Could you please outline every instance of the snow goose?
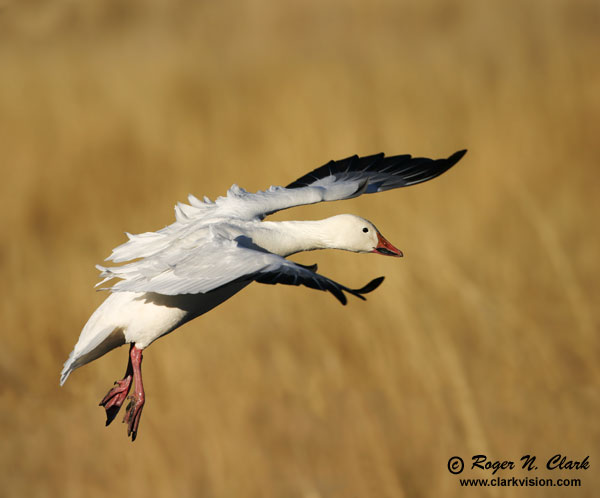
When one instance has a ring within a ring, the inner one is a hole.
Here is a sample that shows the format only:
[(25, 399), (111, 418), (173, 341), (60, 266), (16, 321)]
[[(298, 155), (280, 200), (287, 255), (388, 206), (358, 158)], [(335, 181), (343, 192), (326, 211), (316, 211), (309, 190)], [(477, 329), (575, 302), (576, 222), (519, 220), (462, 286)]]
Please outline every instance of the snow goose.
[(354, 156), (338, 161), (331, 161), (284, 187), (271, 187), (265, 191), (250, 193), (234, 184), (224, 196), (213, 202), (206, 198), (202, 201), (191, 195), (188, 204), (178, 203), (175, 208), (176, 222), (160, 230), (136, 235), (128, 234), (128, 241), (114, 249), (108, 261), (128, 264), (112, 267), (97, 266), (103, 278), (97, 287), (117, 278), (107, 289), (112, 292), (90, 317), (63, 368), (60, 380), (62, 386), (73, 370), (94, 360), (111, 350), (126, 343), (130, 344), (129, 358), (124, 378), (117, 381), (100, 403), (106, 409), (107, 425), (114, 419), (125, 400), (129, 399), (124, 418), (128, 435), (135, 441), (145, 400), (141, 371), (142, 351), (157, 339), (217, 306), (254, 281), (267, 284), (301, 285), (332, 293), (342, 304), (346, 304), (346, 293), (361, 298), (381, 285), (383, 277), (376, 278), (362, 288), (352, 289), (318, 274), (316, 265), (306, 267), (285, 258), (297, 252), (329, 248), (399, 257), (403, 254), (382, 236), (372, 223), (357, 216), (344, 214), (318, 221), (263, 221), (265, 217), (277, 211), (301, 205), (354, 198), (358, 196), (421, 183), (440, 175), (460, 160), (467, 151), (461, 150), (445, 159), (414, 158), (409, 155), (385, 157), (383, 153), (365, 157)]

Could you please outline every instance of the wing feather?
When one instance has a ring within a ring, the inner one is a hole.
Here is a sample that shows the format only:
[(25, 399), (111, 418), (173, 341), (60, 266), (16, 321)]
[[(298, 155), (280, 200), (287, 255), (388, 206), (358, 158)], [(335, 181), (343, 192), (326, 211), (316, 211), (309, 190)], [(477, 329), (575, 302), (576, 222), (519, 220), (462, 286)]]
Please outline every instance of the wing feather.
[(303, 285), (310, 288), (330, 292), (344, 305), (347, 301), (344, 291), (364, 300), (363, 294), (370, 292), (380, 285), (384, 277), (375, 279), (361, 289), (352, 289), (316, 273), (316, 265), (306, 266), (295, 263), (275, 254), (244, 245), (243, 239), (231, 240), (213, 235), (210, 240), (194, 249), (183, 252), (175, 248), (154, 256), (117, 267), (98, 267), (104, 279), (99, 285), (115, 278), (121, 279), (110, 287), (104, 289), (113, 291), (152, 292), (169, 295), (206, 293), (229, 283), (240, 280), (255, 281), (267, 284)]
[(395, 188), (412, 185), (426, 181), (440, 175), (459, 161), (467, 151), (461, 150), (444, 159), (414, 158), (410, 155), (401, 155), (385, 157), (383, 153), (363, 157), (353, 156), (337, 161), (332, 161), (290, 183), (286, 188), (293, 189), (311, 186), (328, 185), (336, 183), (353, 182), (368, 179), (368, 186), (365, 193), (373, 193)]
[(337, 161), (331, 161), (296, 180), (285, 187), (272, 187), (266, 191), (253, 194), (244, 191), (243, 196), (244, 215), (262, 219), (266, 216), (280, 210), (302, 205), (325, 201), (333, 201), (354, 198), (364, 193), (369, 194), (417, 184), (433, 179), (448, 170), (465, 155), (466, 150), (461, 150), (444, 159), (433, 159), (400, 155), (387, 157), (382, 153), (365, 157), (353, 156)]
[[(467, 151), (461, 150), (444, 159), (414, 158), (409, 155), (401, 155), (385, 157), (383, 153), (361, 157), (355, 155), (338, 161), (331, 161), (296, 180), (286, 187), (272, 186), (268, 190), (252, 193), (234, 184), (228, 191), (226, 196), (218, 197), (214, 202), (205, 197), (204, 202), (190, 194), (188, 198), (189, 204), (179, 203), (175, 206), (176, 222), (157, 232), (135, 236), (128, 242), (115, 249), (111, 259), (123, 261), (136, 257), (147, 257), (148, 251), (160, 246), (160, 237), (167, 235), (167, 240), (183, 232), (190, 232), (202, 226), (222, 219), (235, 218), (242, 220), (262, 220), (267, 216), (281, 210), (303, 205), (354, 198), (363, 194), (369, 194), (422, 183), (441, 175), (459, 161)], [(152, 240), (142, 239), (151, 236)]]

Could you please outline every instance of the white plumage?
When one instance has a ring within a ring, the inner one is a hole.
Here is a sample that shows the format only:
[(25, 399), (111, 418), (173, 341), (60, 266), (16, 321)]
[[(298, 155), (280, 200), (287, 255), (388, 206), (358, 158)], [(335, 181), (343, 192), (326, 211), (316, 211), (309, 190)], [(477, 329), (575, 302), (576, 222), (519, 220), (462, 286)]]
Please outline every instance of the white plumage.
[(160, 230), (136, 235), (127, 234), (129, 240), (115, 249), (107, 260), (124, 265), (110, 267), (98, 266), (103, 280), (97, 285), (112, 292), (84, 326), (78, 341), (63, 368), (60, 381), (62, 385), (73, 370), (126, 343), (131, 343), (130, 358), (126, 374), (101, 402), (107, 411), (107, 425), (116, 416), (134, 381), (136, 388), (124, 420), (128, 423), (128, 432), (135, 440), (144, 399), (141, 377), (141, 351), (157, 339), (220, 304), (252, 282), (302, 285), (330, 292), (345, 305), (345, 291), (363, 299), (362, 295), (375, 289), (384, 278), (375, 279), (361, 289), (350, 289), (317, 273), (316, 268), (303, 266), (286, 259), (289, 255), (302, 251), (331, 248), (360, 252), (372, 252), (401, 257), (401, 252), (384, 239), (372, 223), (354, 215), (340, 215), (317, 221), (263, 221), (266, 216), (282, 209), (325, 201), (340, 200), (422, 182), (439, 175), (456, 163), (466, 151), (460, 151), (446, 159), (413, 158), (409, 155), (386, 157), (382, 154), (360, 158), (356, 156), (322, 166), (285, 187), (272, 187), (265, 191), (250, 193), (234, 184), (224, 196), (213, 202), (205, 197), (203, 202), (190, 194), (188, 204), (178, 203), (175, 208), (176, 222)]

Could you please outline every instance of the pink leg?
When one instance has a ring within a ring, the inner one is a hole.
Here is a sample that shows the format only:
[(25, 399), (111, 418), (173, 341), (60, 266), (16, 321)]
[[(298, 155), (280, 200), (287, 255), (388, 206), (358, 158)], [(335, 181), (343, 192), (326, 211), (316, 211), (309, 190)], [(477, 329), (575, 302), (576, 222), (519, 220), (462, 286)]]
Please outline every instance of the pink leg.
[(120, 409), (130, 390), (131, 386), (133, 371), (132, 367), (131, 352), (134, 346), (132, 343), (130, 350), (130, 356), (124, 378), (115, 382), (115, 386), (110, 390), (99, 404), (105, 408), (107, 417), (106, 424), (107, 426), (113, 421)]
[(143, 407), (145, 402), (145, 395), (142, 380), (141, 368), (142, 356), (142, 350), (132, 345), (130, 352), (130, 360), (133, 372), (133, 378), (135, 385), (133, 395), (128, 397), (129, 401), (123, 421), (128, 424), (128, 434), (134, 442), (136, 437)]

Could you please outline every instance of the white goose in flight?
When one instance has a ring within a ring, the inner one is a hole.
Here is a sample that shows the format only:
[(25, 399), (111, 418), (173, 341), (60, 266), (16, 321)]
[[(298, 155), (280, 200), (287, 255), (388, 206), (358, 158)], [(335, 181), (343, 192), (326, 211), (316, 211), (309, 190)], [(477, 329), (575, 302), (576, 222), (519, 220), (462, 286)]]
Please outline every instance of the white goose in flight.
[[(176, 222), (160, 230), (136, 235), (128, 234), (128, 241), (114, 249), (108, 260), (117, 263), (130, 262), (116, 267), (98, 267), (104, 280), (98, 286), (114, 279), (120, 279), (107, 288), (111, 293), (88, 320), (62, 371), (60, 381), (61, 386), (73, 370), (94, 360), (111, 350), (126, 343), (131, 343), (128, 363), (124, 378), (118, 381), (99, 404), (106, 409), (107, 425), (114, 419), (126, 398), (130, 399), (124, 418), (130, 436), (135, 440), (145, 399), (141, 371), (142, 351), (157, 339), (217, 306), (254, 281), (267, 284), (301, 285), (332, 293), (342, 304), (346, 304), (345, 292), (364, 300), (363, 294), (373, 291), (381, 284), (383, 277), (376, 278), (360, 289), (351, 289), (317, 273), (317, 267), (301, 265), (285, 258), (297, 252), (321, 249), (339, 249), (363, 253), (369, 252), (398, 257), (403, 254), (384, 238), (372, 223), (354, 215), (344, 214), (317, 221), (264, 221), (265, 217), (277, 211), (301, 205), (345, 199), (425, 182), (445, 172), (462, 158), (467, 150), (460, 150), (446, 159), (413, 158), (409, 155), (385, 157), (383, 153), (365, 157), (354, 156), (325, 164), (285, 187), (271, 187), (265, 191), (250, 193), (234, 184), (224, 196), (213, 202), (205, 197), (203, 202), (190, 194), (188, 203), (175, 206)], [(133, 394), (127, 397), (133, 385)]]

